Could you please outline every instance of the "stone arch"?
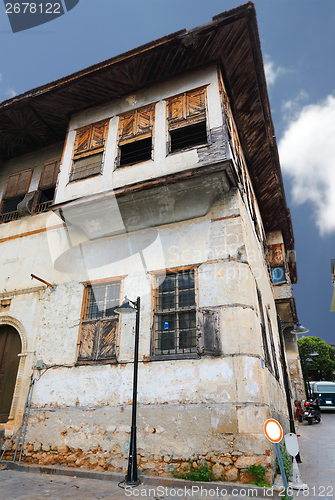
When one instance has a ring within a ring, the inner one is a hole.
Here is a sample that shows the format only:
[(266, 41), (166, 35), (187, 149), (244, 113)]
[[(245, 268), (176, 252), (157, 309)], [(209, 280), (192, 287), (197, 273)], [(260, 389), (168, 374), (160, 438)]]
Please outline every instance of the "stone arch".
[(11, 316), (5, 315), (0, 315), (0, 325), (8, 325), (13, 327), (18, 333), (20, 337), (21, 341), (21, 353), (19, 365), (17, 373), (16, 381), (12, 401), (11, 408), (8, 420), (13, 420), (16, 412), (18, 400), (22, 384), (22, 377), (26, 358), (25, 354), (27, 353), (27, 339), (25, 330), (21, 322), (15, 318)]

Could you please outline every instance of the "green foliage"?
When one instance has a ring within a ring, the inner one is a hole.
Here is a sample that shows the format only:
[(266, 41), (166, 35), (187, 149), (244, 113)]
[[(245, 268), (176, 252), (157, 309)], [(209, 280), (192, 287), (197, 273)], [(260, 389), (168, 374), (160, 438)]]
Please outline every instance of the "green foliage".
[(269, 486), (264, 481), (266, 472), (266, 468), (260, 464), (257, 465), (253, 464), (245, 471), (248, 473), (253, 477), (253, 481), (250, 483), (259, 486), (264, 486), (262, 487)]
[[(282, 459), (287, 480), (289, 480), (292, 475), (292, 459), (290, 455), (288, 453), (286, 449), (285, 445), (279, 445)], [(276, 456), (276, 470), (277, 474), (281, 473), (279, 465), (278, 459)]]
[(192, 461), (190, 461), (188, 466), (186, 467), (184, 472), (180, 472), (175, 470), (171, 470), (171, 474), (176, 478), (193, 481), (209, 482), (214, 481), (215, 477), (211, 467), (209, 467), (207, 463), (205, 463), (197, 467), (194, 466)]
[[(304, 337), (298, 340), (299, 355), (303, 366), (303, 357), (305, 358), (308, 375), (309, 380), (322, 380), (335, 381), (335, 349), (330, 346), (320, 338), (312, 336), (308, 337)], [(318, 356), (311, 356), (311, 361), (307, 361), (310, 355), (313, 350), (318, 353)], [(304, 352), (302, 355), (302, 349), (303, 348)]]

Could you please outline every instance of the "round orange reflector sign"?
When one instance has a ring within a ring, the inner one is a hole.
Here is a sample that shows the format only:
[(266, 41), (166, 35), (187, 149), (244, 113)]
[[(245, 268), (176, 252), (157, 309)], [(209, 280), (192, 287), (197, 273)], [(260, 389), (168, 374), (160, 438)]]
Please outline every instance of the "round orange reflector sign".
[(265, 422), (264, 427), (264, 431), (266, 436), (269, 440), (270, 441), (274, 443), (278, 443), (282, 440), (283, 436), (283, 431), (281, 425), (276, 420), (272, 419), (269, 419)]

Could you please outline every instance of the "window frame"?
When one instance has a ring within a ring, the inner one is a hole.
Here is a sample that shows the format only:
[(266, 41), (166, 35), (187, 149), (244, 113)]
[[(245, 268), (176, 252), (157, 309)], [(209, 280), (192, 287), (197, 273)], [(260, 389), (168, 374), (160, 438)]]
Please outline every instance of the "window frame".
[[(56, 158), (46, 162), (42, 164), (42, 168), (40, 176), (36, 199), (33, 210), (33, 215), (43, 213), (50, 210), (55, 197), (55, 192), (52, 200), (47, 202), (41, 203), (40, 202), (41, 197), (44, 190), (49, 189), (56, 188), (58, 176), (60, 171), (61, 158)], [(42, 185), (44, 175), (47, 168), (52, 165), (54, 163), (54, 170), (52, 176), (51, 183)], [(45, 205), (44, 207), (40, 207), (40, 205)]]
[(273, 366), (271, 360), (270, 352), (267, 333), (266, 328), (265, 318), (263, 306), (263, 302), (260, 290), (259, 290), (257, 286), (258, 307), (259, 311), (259, 320), (261, 332), (265, 366), (268, 368), (271, 373), (273, 373)]
[(280, 377), (279, 372), (276, 349), (275, 350), (274, 335), (271, 320), (271, 319), (269, 314), (267, 310), (267, 315), (268, 331), (270, 340), (271, 350), (272, 351), (273, 371), (274, 374), (276, 379), (279, 380)]
[[(32, 167), (10, 174), (7, 177), (6, 182), (1, 201), (0, 210), (0, 223), (8, 222), (19, 219), (18, 210), (3, 213), (2, 210), (7, 200), (18, 198), (23, 198), (16, 204), (18, 205), (24, 198), (29, 191), (34, 170), (35, 167)], [(6, 195), (10, 181), (11, 178), (15, 177), (16, 175), (18, 178), (16, 182), (15, 193), (11, 196)], [(24, 191), (23, 191), (18, 195), (20, 180), (21, 175), (25, 174), (29, 172), (29, 177), (26, 183), (26, 187)], [(8, 215), (12, 214), (12, 217), (5, 217), (8, 213)]]
[[(155, 113), (156, 103), (152, 103), (132, 110), (129, 110), (119, 115), (118, 131), (117, 138), (117, 151), (116, 162), (115, 164), (117, 169), (128, 167), (147, 161), (153, 160), (154, 150), (154, 137)], [(122, 152), (121, 150), (122, 146), (126, 146), (150, 138), (151, 140), (151, 151), (150, 158), (132, 162), (121, 165), (122, 157)], [(149, 125), (141, 129), (140, 120), (140, 115), (145, 113), (147, 110), (149, 119)], [(132, 128), (132, 132), (124, 133), (125, 124), (127, 119), (129, 119), (128, 126), (132, 116), (134, 116)]]
[[(199, 302), (198, 285), (198, 266), (184, 266), (180, 267), (152, 272), (152, 317), (151, 352), (150, 359), (153, 361), (158, 360), (181, 359), (195, 359), (199, 358), (198, 327)], [(166, 353), (160, 352), (164, 349), (156, 349), (156, 343), (158, 340), (157, 317), (169, 314), (174, 314), (178, 316), (183, 313), (195, 312), (195, 339), (195, 345), (183, 348), (179, 348), (177, 345), (179, 337), (177, 332), (181, 330), (176, 326), (175, 347), (172, 349), (166, 349)], [(159, 295), (159, 286), (158, 282), (160, 278), (175, 274), (177, 276), (189, 271), (193, 271), (194, 275), (194, 305), (182, 308), (173, 308), (157, 311), (157, 307)]]
[[(205, 147), (211, 144), (210, 132), (208, 115), (207, 94), (207, 85), (186, 91), (166, 99), (166, 112), (167, 134), (167, 144), (166, 148), (167, 150), (166, 154), (168, 155), (175, 154), (197, 148)], [(205, 122), (207, 141), (198, 144), (186, 146), (178, 149), (172, 150), (171, 137), (171, 133), (177, 130), (181, 130), (190, 126), (199, 124)], [(192, 94), (200, 93), (203, 92), (204, 102), (203, 110), (198, 113), (190, 114), (188, 111), (188, 106), (187, 102)], [(178, 99), (182, 99), (182, 117), (174, 119), (171, 115), (172, 114), (171, 107), (172, 103), (177, 101)]]
[[(98, 318), (88, 318), (84, 316), (89, 307), (89, 291), (92, 287), (106, 285), (104, 301), (106, 306), (107, 285), (113, 283), (118, 283), (119, 289), (118, 305), (121, 303), (123, 290), (123, 280), (125, 276), (119, 276), (117, 277), (109, 278), (81, 283), (84, 287), (81, 311), (80, 322), (77, 345), (76, 360), (76, 365), (107, 364), (116, 364), (118, 360), (119, 335), (120, 323), (119, 315), (116, 313), (111, 316), (105, 316)], [(99, 357), (99, 351), (103, 325), (109, 323), (114, 323), (114, 354), (106, 358)], [(84, 328), (87, 325), (95, 325), (95, 329), (93, 341), (95, 344), (92, 349), (92, 355), (95, 359), (90, 359), (87, 357), (81, 356), (81, 351)], [(96, 348), (96, 352), (94, 352), (94, 348)]]
[[(76, 182), (98, 176), (102, 174), (104, 164), (106, 143), (109, 129), (110, 118), (108, 118), (76, 129), (76, 135), (73, 149), (71, 166), (68, 183)], [(84, 160), (86, 158), (93, 157), (98, 154), (102, 155), (100, 168), (99, 172), (94, 172), (82, 177), (74, 178), (76, 173), (75, 169), (76, 161)], [(96, 130), (101, 127), (103, 127), (101, 140), (102, 144), (94, 146), (95, 137), (94, 136)], [(82, 137), (87, 131), (88, 133), (87, 141), (88, 143), (87, 147), (79, 149), (80, 145), (80, 141)]]

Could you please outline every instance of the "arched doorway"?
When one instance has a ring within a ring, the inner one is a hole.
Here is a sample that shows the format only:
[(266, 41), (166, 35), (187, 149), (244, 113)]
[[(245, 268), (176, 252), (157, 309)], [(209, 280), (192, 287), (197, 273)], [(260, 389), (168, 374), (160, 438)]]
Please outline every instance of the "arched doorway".
[(20, 336), (16, 329), (8, 325), (0, 325), (0, 423), (6, 423), (8, 419), (10, 412), (16, 381), (20, 358), (17, 356), (21, 351), (21, 341)]

